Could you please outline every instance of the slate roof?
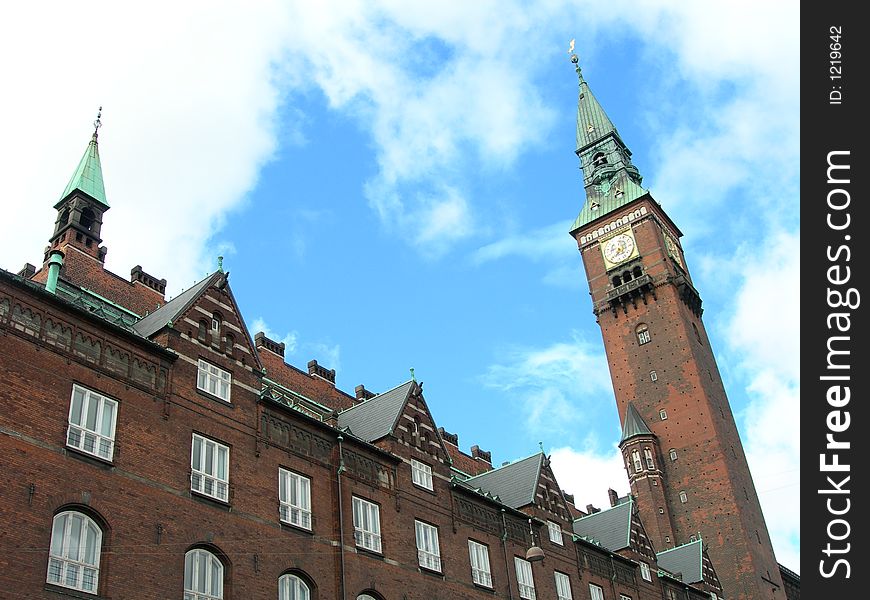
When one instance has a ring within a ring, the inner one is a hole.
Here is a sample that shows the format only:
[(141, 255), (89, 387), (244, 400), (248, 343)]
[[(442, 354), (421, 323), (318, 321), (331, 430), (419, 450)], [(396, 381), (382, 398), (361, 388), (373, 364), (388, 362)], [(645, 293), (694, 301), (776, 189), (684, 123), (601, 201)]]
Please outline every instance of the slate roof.
[(625, 419), (622, 432), (621, 443), (632, 437), (640, 435), (654, 435), (645, 422), (640, 414), (634, 406), (630, 401), (627, 407)]
[(189, 307), (218, 277), (224, 274), (217, 271), (195, 284), (149, 315), (143, 318), (134, 325), (134, 330), (144, 337), (150, 337), (172, 321), (176, 321), (179, 316), (186, 311)]
[(389, 434), (394, 428), (404, 406), (405, 402), (415, 383), (412, 379), (400, 385), (341, 412), (338, 416), (338, 426), (341, 430), (346, 428), (355, 436), (367, 442), (373, 442)]
[(531, 456), (467, 479), (462, 484), (474, 489), (480, 488), (481, 492), (487, 492), (498, 497), (503, 504), (516, 509), (533, 503), (544, 458), (543, 452)]
[(657, 553), (656, 557), (658, 565), (669, 572), (682, 575), (682, 581), (686, 583), (695, 583), (703, 581), (703, 540), (699, 539), (677, 547)]
[(596, 542), (608, 550), (615, 552), (630, 546), (630, 538), (633, 503), (630, 496), (626, 501), (611, 508), (576, 519), (573, 524), (573, 530), (575, 534), (590, 541)]

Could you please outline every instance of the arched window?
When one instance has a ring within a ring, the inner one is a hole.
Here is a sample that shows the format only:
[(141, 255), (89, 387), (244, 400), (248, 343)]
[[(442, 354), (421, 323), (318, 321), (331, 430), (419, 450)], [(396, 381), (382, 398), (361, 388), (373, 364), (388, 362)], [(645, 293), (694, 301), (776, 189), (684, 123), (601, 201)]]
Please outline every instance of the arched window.
[(357, 600), (380, 600), (380, 598), (379, 598), (367, 593), (363, 593), (359, 595), (358, 595), (356, 599)]
[(621, 277), (617, 275), (613, 277), (612, 282), (613, 286), (616, 287), (622, 285), (622, 281)]
[(644, 448), (644, 455), (646, 463), (648, 469), (654, 469), (654, 462), (652, 453), (649, 448)]
[(225, 337), (225, 351), (229, 356), (233, 356), (235, 340), (233, 335), (228, 333)]
[(197, 337), (199, 341), (205, 342), (207, 338), (208, 324), (204, 319), (200, 319), (198, 327), (198, 332)]
[(96, 219), (95, 213), (91, 208), (86, 208), (82, 210), (80, 217), (80, 222), (81, 226), (90, 231), (92, 226)]
[(102, 531), (95, 521), (84, 514), (74, 511), (65, 511), (56, 515), (53, 521), (48, 566), (47, 583), (97, 594), (102, 536)]
[(622, 277), (623, 281), (627, 283), (628, 282), (632, 280), (632, 273), (629, 271), (624, 271)]
[(603, 152), (597, 152), (593, 157), (592, 161), (593, 167), (597, 168), (607, 164), (607, 160)]
[(70, 212), (69, 208), (65, 208), (61, 214), (60, 216), (59, 223), (60, 225), (64, 225), (69, 222)]
[(647, 325), (642, 323), (636, 327), (636, 333), (639, 345), (643, 345), (651, 341), (651, 336)]
[(220, 332), (222, 319), (220, 313), (214, 313), (212, 317), (211, 329), (215, 335), (219, 335)]
[(278, 596), (279, 600), (309, 600), (310, 596), (310, 591), (308, 585), (302, 579), (295, 575), (291, 574), (285, 574), (280, 577), (278, 581)]
[(642, 270), (640, 266), (635, 266), (632, 271), (634, 278), (637, 278), (642, 276)]
[(639, 450), (633, 450), (632, 453), (632, 458), (635, 472), (640, 472), (642, 469), (642, 464)]
[(208, 550), (197, 548), (189, 551), (185, 554), (184, 575), (184, 600), (223, 600), (224, 568), (220, 560)]

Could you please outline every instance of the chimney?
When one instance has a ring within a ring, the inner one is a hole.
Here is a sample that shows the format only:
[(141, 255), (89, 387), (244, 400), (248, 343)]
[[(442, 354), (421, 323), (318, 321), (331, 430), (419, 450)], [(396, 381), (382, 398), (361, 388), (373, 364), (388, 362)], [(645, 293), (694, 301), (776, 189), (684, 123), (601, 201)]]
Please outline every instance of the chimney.
[(587, 504), (586, 507), (587, 514), (591, 514), (590, 515), (595, 513), (600, 512), (600, 509), (596, 508), (591, 504)]
[(328, 369), (318, 364), (317, 360), (311, 360), (307, 363), (309, 375), (319, 377), (335, 385), (335, 369)]
[(471, 448), (471, 454), (473, 458), (483, 461), (491, 466), (492, 464), (490, 451), (484, 451), (480, 449), (478, 445), (473, 445)]
[[(376, 394), (366, 389), (363, 384), (360, 384), (355, 387), (355, 396), (357, 401), (360, 402), (373, 398)], [(310, 362), (309, 367), (310, 369)]]
[(36, 272), (36, 267), (30, 263), (25, 263), (24, 267), (16, 274), (26, 279), (30, 279)]
[(439, 427), (438, 431), (444, 441), (453, 445), (457, 447), (459, 446), (458, 438), (458, 434), (453, 434), (446, 431), (443, 427)]
[(609, 488), (607, 493), (609, 498), (611, 507), (615, 507), (618, 503), (618, 495), (614, 490)]
[(131, 283), (140, 283), (153, 290), (163, 296), (165, 292), (167, 282), (165, 278), (159, 280), (155, 277), (143, 271), (141, 265), (136, 265), (131, 271)]
[(272, 340), (265, 336), (264, 332), (259, 332), (255, 334), (254, 340), (257, 349), (263, 348), (272, 352), (283, 358), (285, 351), (285, 343), (279, 343)]

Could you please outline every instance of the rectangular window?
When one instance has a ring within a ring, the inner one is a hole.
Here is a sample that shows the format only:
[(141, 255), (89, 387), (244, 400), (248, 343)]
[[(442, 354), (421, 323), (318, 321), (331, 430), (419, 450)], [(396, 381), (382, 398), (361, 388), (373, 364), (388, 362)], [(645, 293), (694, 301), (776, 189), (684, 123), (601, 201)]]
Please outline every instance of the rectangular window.
[(281, 521), (307, 529), (311, 529), (310, 479), (279, 467), (279, 512)]
[(115, 428), (118, 402), (112, 399), (90, 390), (74, 384), (72, 394), (68, 423), (67, 446), (109, 461), (113, 459)]
[(651, 338), (650, 334), (648, 330), (642, 330), (637, 333), (638, 340), (640, 345), (642, 345), (650, 342)]
[(561, 528), (559, 524), (548, 520), (547, 522), (549, 537), (550, 541), (558, 545), (563, 545), (563, 539), (562, 532)]
[(229, 447), (196, 434), (193, 434), (191, 461), (191, 490), (214, 498), (224, 502), (228, 502), (228, 467)]
[(652, 581), (649, 565), (644, 562), (640, 562), (641, 575), (644, 580), (650, 582)]
[(531, 567), (531, 563), (518, 557), (515, 557), (515, 565), (520, 598), (528, 600), (535, 600), (536, 596), (532, 572)]
[(429, 490), (433, 490), (432, 470), (430, 466), (417, 460), (411, 459), (412, 482), (417, 485)]
[(554, 571), (557, 595), (557, 600), (572, 600), (572, 596), (569, 576), (560, 572)]
[(198, 389), (213, 395), (227, 402), (230, 402), (231, 377), (230, 373), (218, 367), (200, 359), (198, 363), (198, 372), (197, 385)]
[(437, 527), (419, 521), (415, 521), (416, 541), (418, 553), (418, 564), (422, 567), (434, 571), (441, 572), (441, 565), (440, 552)]
[(487, 546), (469, 539), (469, 552), (473, 583), (491, 588), (492, 584), (491, 572)]
[(603, 588), (595, 584), (589, 583), (590, 597), (591, 600), (604, 600), (604, 593)]
[(378, 505), (358, 497), (353, 496), (353, 511), (354, 535), (356, 543), (359, 547), (377, 552), (381, 552), (381, 535)]

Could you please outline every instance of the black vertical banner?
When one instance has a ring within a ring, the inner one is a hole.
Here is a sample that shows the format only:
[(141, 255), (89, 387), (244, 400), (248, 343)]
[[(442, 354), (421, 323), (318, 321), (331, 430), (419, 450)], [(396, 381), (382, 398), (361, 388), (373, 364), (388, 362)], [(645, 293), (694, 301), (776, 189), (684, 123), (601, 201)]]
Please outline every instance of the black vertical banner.
[(870, 262), (866, 258), (870, 212), (867, 208), (867, 181), (870, 176), (866, 147), (870, 107), (864, 79), (870, 62), (867, 23), (857, 14), (861, 3), (821, 2), (802, 5), (801, 46), (801, 281), (801, 584), (805, 598), (866, 598), (865, 583), (870, 546), (865, 525), (867, 491), (870, 481), (867, 450), (870, 434), (870, 420), (866, 407), (870, 385), (870, 338), (867, 331), (867, 312), (870, 308)]

